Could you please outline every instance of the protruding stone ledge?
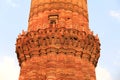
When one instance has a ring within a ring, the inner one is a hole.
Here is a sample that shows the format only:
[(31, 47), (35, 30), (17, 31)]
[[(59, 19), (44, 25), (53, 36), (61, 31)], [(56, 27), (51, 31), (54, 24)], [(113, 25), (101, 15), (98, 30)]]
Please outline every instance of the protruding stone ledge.
[(74, 29), (58, 28), (50, 28), (48, 29), (40, 30), (36, 31), (32, 31), (27, 33), (25, 33), (18, 37), (16, 45), (16, 51), (19, 61), (20, 64), (24, 61), (33, 56), (42, 56), (44, 54), (46, 55), (52, 52), (56, 53), (57, 54), (61, 53), (61, 52), (67, 55), (68, 54), (72, 54), (74, 56), (78, 56), (83, 59), (88, 61), (92, 62), (95, 67), (98, 60), (100, 51), (100, 44), (98, 38), (94, 37), (94, 35), (92, 34), (87, 34), (87, 33), (83, 31), (79, 31)]

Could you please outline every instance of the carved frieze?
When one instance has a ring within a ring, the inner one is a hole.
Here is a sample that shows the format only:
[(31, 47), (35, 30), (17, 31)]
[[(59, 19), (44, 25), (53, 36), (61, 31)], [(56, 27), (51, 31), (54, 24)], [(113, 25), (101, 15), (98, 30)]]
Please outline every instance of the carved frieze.
[(49, 28), (45, 29), (32, 32), (34, 31), (32, 31), (27, 33), (22, 36), (24, 38), (19, 37), (17, 40), (16, 46), (16, 50), (20, 65), (23, 62), (21, 61), (27, 60), (28, 57), (31, 57), (35, 55), (42, 56), (43, 54), (52, 53), (50, 52), (58, 54), (62, 52), (63, 53), (67, 55), (68, 54), (72, 54), (74, 56), (79, 56), (80, 58), (84, 58), (86, 60), (92, 62), (95, 66), (99, 57), (100, 49), (100, 45), (99, 40), (95, 38), (93, 34), (87, 34), (87, 33), (83, 31), (79, 31), (74, 29), (58, 28), (53, 28), (55, 29)]

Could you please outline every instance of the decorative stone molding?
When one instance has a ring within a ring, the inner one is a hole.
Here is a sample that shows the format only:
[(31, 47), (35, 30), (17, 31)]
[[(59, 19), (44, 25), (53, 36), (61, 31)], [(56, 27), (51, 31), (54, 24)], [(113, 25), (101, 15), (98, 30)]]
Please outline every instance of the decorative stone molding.
[(87, 9), (84, 9), (82, 5), (78, 4), (75, 4), (71, 2), (67, 2), (63, 1), (62, 2), (59, 1), (55, 2), (50, 3), (52, 2), (40, 3), (38, 4), (37, 2), (36, 5), (32, 6), (31, 9), (30, 14), (30, 18), (31, 18), (36, 15), (38, 15), (38, 13), (46, 11), (56, 10), (60, 10), (63, 9), (67, 11), (78, 12), (76, 13), (82, 14), (85, 18), (89, 18), (88, 17)]
[(19, 64), (21, 65), (23, 61), (27, 60), (28, 59), (33, 57), (31, 56), (38, 56), (47, 55), (49, 53), (57, 53), (55, 54), (63, 53), (67, 55), (79, 56), (79, 58), (81, 58), (87, 61), (90, 61), (95, 66), (96, 66), (98, 59), (100, 55), (100, 44), (98, 38), (96, 38), (93, 34), (89, 34), (84, 31), (79, 31), (74, 29), (58, 28), (49, 28), (45, 29), (40, 29), (36, 31), (31, 31), (23, 34), (18, 37), (16, 45), (16, 50), (17, 56), (19, 60)]

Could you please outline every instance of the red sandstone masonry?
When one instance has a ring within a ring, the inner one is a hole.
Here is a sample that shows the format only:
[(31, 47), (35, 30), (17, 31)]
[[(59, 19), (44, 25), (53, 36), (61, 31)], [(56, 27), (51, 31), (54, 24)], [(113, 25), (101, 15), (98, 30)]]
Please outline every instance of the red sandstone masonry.
[[(49, 55), (38, 56), (33, 57), (30, 59), (22, 63), (21, 68), (20, 80), (30, 80), (28, 79), (35, 80), (48, 80), (50, 78), (53, 80), (54, 80), (53, 78), (56, 78), (54, 79), (57, 80), (61, 79), (68, 80), (76, 80), (84, 78), (82, 79), (84, 80), (88, 79), (93, 80), (95, 80), (95, 76), (94, 77), (94, 79), (90, 79), (93, 77), (92, 75), (95, 75), (95, 73), (94, 69), (90, 70), (90, 68), (94, 68), (95, 67), (88, 62), (89, 61), (83, 61), (87, 63), (85, 64), (83, 63), (81, 59), (77, 60), (76, 59), (74, 56), (68, 57), (68, 55), (63, 54), (62, 56), (66, 58), (64, 59), (63, 57), (61, 60), (60, 55), (52, 54), (54, 57), (52, 57)], [(47, 57), (51, 57), (50, 59)], [(92, 74), (89, 73), (93, 72), (92, 73)], [(72, 61), (71, 59), (72, 57)]]
[(31, 0), (31, 5), (28, 30), (29, 31), (25, 32), (23, 31), (18, 37), (16, 44), (16, 47), (17, 59), (18, 57), (20, 68), (21, 66), (19, 80), (96, 80), (95, 72), (95, 68), (97, 65), (98, 60), (100, 55), (100, 43), (98, 37), (99, 36), (94, 36), (93, 32), (90, 31), (88, 24), (88, 18), (87, 1), (85, 0), (65, 0), (67, 1), (61, 0)]

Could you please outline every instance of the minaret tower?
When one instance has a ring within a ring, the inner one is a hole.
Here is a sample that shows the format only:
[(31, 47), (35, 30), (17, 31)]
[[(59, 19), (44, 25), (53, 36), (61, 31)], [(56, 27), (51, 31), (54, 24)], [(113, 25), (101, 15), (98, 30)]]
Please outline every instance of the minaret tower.
[(28, 27), (28, 31), (26, 32), (23, 31), (22, 34), (19, 35), (17, 39), (16, 45), (16, 49), (17, 57), (19, 61), (20, 68), (20, 73), (19, 80), (96, 80), (95, 69), (96, 66), (100, 55), (100, 43), (98, 38), (99, 37), (94, 35), (92, 31), (89, 29), (88, 14), (87, 4), (87, 0), (31, 0), (31, 6), (29, 20)]

